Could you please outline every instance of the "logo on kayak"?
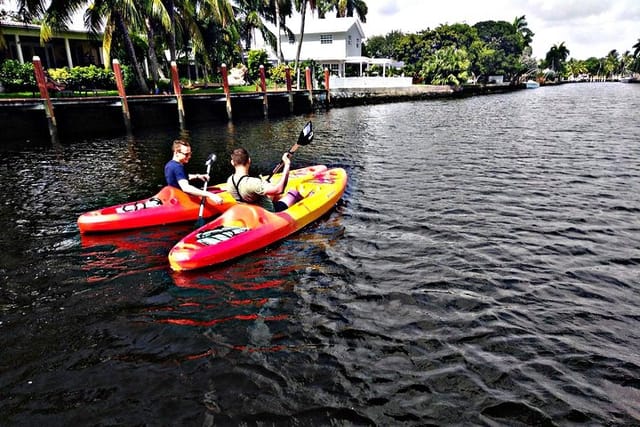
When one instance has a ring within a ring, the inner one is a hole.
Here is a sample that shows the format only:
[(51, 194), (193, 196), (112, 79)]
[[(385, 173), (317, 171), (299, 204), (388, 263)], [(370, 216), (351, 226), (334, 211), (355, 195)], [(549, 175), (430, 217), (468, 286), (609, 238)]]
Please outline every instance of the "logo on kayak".
[(154, 208), (162, 205), (162, 200), (154, 197), (147, 200), (123, 205), (117, 208), (116, 211), (118, 213), (122, 213), (133, 212), (139, 210), (150, 208)]
[(232, 227), (220, 226), (212, 230), (208, 230), (197, 234), (196, 238), (198, 242), (204, 245), (211, 246), (230, 239), (231, 238), (248, 230), (248, 228), (240, 227)]

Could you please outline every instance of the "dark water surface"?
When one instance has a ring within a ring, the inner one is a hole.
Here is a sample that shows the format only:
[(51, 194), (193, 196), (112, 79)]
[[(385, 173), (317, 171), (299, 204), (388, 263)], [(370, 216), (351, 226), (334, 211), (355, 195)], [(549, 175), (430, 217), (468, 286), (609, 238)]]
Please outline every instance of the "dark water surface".
[(0, 425), (393, 425), (640, 425), (640, 85), (601, 83), (547, 87), (503, 95), (338, 109), (314, 115), (189, 129), (196, 153), (190, 164), (191, 172), (204, 172), (204, 160), (210, 151), (219, 154), (212, 176), (219, 183), (231, 172), (227, 153), (239, 144), (251, 150), (256, 171), (269, 171), (294, 141), (306, 119), (314, 120), (315, 141), (295, 154), (294, 167), (320, 163), (347, 168), (351, 180), (342, 201), (332, 213), (283, 242), (220, 267), (184, 274), (171, 273), (166, 257), (171, 246), (193, 227), (187, 224), (101, 236), (80, 237), (75, 222), (78, 215), (88, 210), (150, 195), (162, 185), (162, 169), (176, 131), (161, 131), (117, 139), (64, 141), (58, 147), (2, 148), (0, 174), (5, 190), (0, 207), (2, 258), (0, 266)]

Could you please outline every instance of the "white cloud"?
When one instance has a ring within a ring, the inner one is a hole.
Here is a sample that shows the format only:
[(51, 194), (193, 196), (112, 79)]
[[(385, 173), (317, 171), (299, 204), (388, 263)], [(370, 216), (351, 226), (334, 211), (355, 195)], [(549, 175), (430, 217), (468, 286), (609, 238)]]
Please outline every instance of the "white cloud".
[(367, 36), (384, 35), (391, 31), (415, 32), (429, 28), (433, 29), (442, 24), (465, 23), (472, 25), (478, 22), (488, 20), (503, 20), (511, 23), (516, 17), (525, 15), (529, 28), (535, 33), (532, 45), (534, 57), (542, 58), (552, 46), (563, 42), (570, 51), (570, 56), (579, 59), (586, 59), (591, 56), (600, 57), (605, 56), (610, 50), (615, 49), (622, 53), (628, 50), (640, 39), (640, 3), (636, 0), (613, 0), (607, 2), (600, 0), (490, 0), (483, 2), (475, 0), (458, 0), (449, 4), (435, 6), (433, 2), (421, 0), (365, 0), (369, 10), (364, 28)]

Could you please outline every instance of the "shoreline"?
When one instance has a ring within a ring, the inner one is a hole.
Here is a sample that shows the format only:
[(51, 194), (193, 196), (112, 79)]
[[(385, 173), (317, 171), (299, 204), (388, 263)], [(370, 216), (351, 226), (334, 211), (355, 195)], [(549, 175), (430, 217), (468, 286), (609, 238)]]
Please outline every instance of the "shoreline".
[[(448, 86), (414, 85), (410, 87), (340, 89), (305, 91), (307, 90), (232, 93), (228, 101), (233, 115), (230, 119), (226, 96), (222, 94), (183, 94), (181, 98), (184, 110), (184, 120), (187, 125), (202, 122), (227, 122), (231, 120), (275, 117), (310, 113), (314, 111), (363, 105), (497, 94), (521, 90), (524, 86), (502, 85), (466, 86), (462, 88), (453, 88)], [(56, 121), (57, 137), (122, 135), (127, 133), (121, 99), (117, 96), (98, 96), (86, 94), (82, 96), (51, 98)], [(43, 98), (27, 98), (0, 99), (0, 126), (3, 130), (3, 140), (7, 142), (29, 142), (37, 140), (52, 141)], [(136, 129), (174, 127), (178, 132), (181, 128), (178, 98), (174, 95), (127, 95), (127, 101), (133, 133)]]

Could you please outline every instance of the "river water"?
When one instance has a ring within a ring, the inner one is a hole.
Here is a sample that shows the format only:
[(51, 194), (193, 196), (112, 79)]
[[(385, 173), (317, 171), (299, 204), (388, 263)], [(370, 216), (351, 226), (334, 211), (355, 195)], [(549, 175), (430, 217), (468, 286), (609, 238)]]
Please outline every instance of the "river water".
[(411, 102), (337, 109), (302, 117), (199, 126), (189, 130), (195, 153), (188, 168), (202, 174), (207, 153), (219, 155), (211, 174), (218, 183), (231, 172), (227, 153), (240, 144), (252, 152), (254, 172), (270, 171), (309, 118), (315, 125), (315, 141), (295, 153), (294, 168), (314, 164), (345, 167), (350, 177), (345, 195), (334, 211), (287, 240), (223, 266), (190, 273), (171, 273), (166, 257), (171, 246), (193, 228), (191, 223), (108, 235), (79, 236), (75, 222), (78, 215), (91, 209), (148, 196), (162, 186), (162, 165), (168, 160), (175, 129), (159, 129), (126, 138), (63, 141), (58, 145), (2, 147), (0, 173), (5, 189), (0, 209), (2, 259), (0, 263), (0, 425), (204, 425), (584, 425), (639, 425), (640, 415), (640, 85), (593, 82), (463, 99)]

